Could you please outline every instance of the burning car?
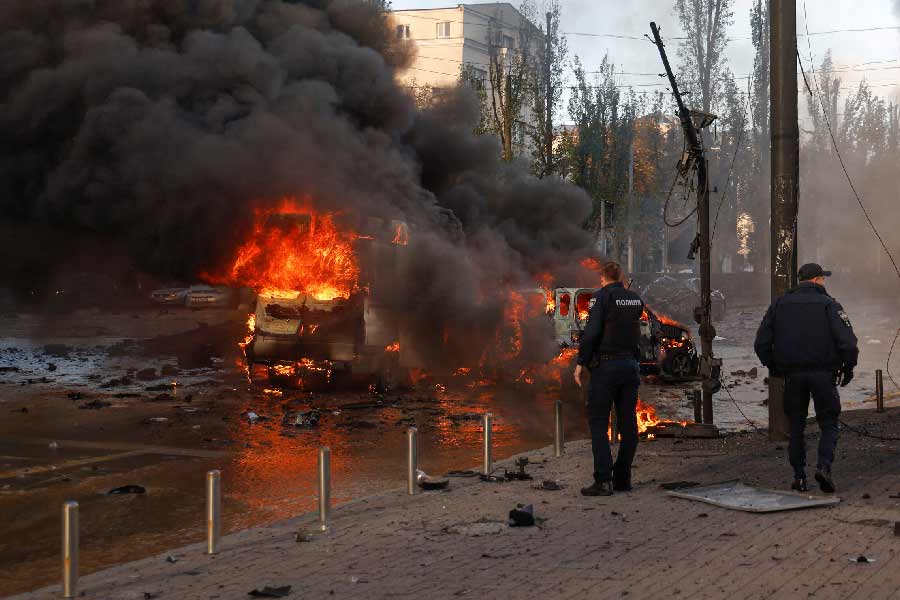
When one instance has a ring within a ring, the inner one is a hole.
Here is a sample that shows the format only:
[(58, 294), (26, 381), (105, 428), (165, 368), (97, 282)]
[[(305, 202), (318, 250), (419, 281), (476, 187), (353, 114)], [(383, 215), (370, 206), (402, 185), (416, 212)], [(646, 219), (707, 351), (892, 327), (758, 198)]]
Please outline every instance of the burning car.
[(351, 228), (340, 220), (343, 215), (315, 211), (310, 202), (285, 199), (279, 207), (258, 209), (253, 235), (239, 248), (230, 273), (225, 276), (206, 278), (233, 285), (248, 285), (258, 291), (255, 309), (249, 320), (249, 333), (243, 345), (251, 379), (256, 365), (267, 366), (270, 377), (285, 378), (305, 384), (314, 379), (331, 383), (340, 378), (364, 379), (386, 388), (403, 379), (407, 369), (418, 366), (415, 355), (400, 322), (385, 296), (381, 279), (403, 266), (408, 238), (406, 223), (372, 218)]
[[(641, 372), (647, 374), (657, 374), (666, 379), (683, 380), (697, 377), (699, 370), (699, 358), (688, 327), (646, 307), (641, 320), (640, 360)], [(552, 316), (557, 343), (563, 348), (577, 347), (579, 338), (588, 320), (590, 301), (597, 288), (557, 288), (548, 293), (547, 313)]]

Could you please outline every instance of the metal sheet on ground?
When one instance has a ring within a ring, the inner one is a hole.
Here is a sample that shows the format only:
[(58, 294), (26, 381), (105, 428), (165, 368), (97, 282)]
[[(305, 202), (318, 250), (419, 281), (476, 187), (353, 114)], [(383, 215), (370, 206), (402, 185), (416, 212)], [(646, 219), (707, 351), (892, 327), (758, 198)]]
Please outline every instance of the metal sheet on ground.
[(840, 502), (839, 497), (818, 497), (783, 491), (771, 490), (748, 485), (738, 480), (732, 480), (681, 490), (667, 491), (668, 495), (702, 502), (728, 509), (762, 513), (801, 509), (834, 505)]

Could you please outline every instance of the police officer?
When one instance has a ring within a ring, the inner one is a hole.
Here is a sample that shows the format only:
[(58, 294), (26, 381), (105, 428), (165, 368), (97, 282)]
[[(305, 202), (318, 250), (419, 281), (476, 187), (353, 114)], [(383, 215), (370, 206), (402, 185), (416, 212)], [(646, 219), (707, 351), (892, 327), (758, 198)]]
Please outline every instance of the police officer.
[(831, 471), (838, 435), (838, 420), (841, 408), (837, 382), (843, 387), (851, 381), (858, 356), (857, 340), (847, 315), (840, 304), (828, 295), (824, 287), (825, 277), (832, 275), (817, 264), (804, 264), (799, 271), (800, 285), (777, 299), (769, 308), (757, 332), (754, 349), (762, 364), (769, 368), (770, 375), (785, 378), (784, 410), (790, 422), (789, 459), (794, 471), (793, 489), (807, 492), (805, 428), (811, 394), (821, 433), (815, 477), (823, 493), (833, 493), (835, 489)]
[[(631, 468), (638, 442), (636, 409), (638, 389), (640, 384), (638, 359), (639, 355), (640, 321), (644, 308), (641, 298), (622, 284), (622, 267), (614, 262), (607, 262), (601, 268), (601, 288), (590, 300), (589, 319), (580, 340), (577, 364), (574, 375), (577, 384), (581, 387), (586, 379), (586, 369), (591, 370), (588, 388), (588, 415), (591, 434), (594, 469), (594, 483), (580, 491), (585, 496), (610, 496), (614, 491), (629, 491), (631, 487)], [(613, 465), (608, 436), (610, 408), (615, 405), (621, 442), (615, 465)]]

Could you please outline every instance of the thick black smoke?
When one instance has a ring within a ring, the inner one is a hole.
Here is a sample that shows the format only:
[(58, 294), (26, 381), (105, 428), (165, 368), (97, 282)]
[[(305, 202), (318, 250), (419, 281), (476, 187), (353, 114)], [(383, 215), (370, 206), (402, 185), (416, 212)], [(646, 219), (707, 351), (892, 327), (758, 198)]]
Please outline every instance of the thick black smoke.
[[(533, 274), (546, 271), (574, 278), (578, 260), (590, 251), (591, 239), (580, 226), (590, 213), (590, 200), (581, 191), (557, 181), (538, 181), (500, 160), (495, 140), (471, 134), (478, 107), (461, 90), (420, 113), (407, 91), (395, 84), (395, 70), (409, 61), (411, 49), (393, 40), (383, 16), (366, 2), (349, 0), (5, 0), (0, 7), (0, 209), (5, 226), (50, 227), (119, 241), (140, 267), (161, 276), (189, 278), (225, 265), (250, 225), (253, 207), (291, 195), (311, 195), (320, 209), (340, 208), (359, 215), (405, 219), (412, 226), (410, 278), (400, 289), (416, 288), (418, 318), (491, 325), (503, 310), (500, 300), (485, 299), (485, 290), (528, 285)], [(62, 250), (25, 244), (11, 253), (25, 257)]]

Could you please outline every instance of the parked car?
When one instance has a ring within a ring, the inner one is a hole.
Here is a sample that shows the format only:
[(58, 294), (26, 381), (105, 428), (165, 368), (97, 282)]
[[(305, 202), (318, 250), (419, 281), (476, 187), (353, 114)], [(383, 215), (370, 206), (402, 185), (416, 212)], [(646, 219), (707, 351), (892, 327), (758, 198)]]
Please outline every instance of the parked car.
[(165, 288), (153, 291), (150, 297), (153, 302), (163, 305), (184, 305), (188, 292), (188, 288)]
[(222, 308), (231, 306), (234, 299), (234, 293), (230, 288), (219, 286), (200, 285), (190, 286), (186, 294), (185, 305), (189, 308), (197, 309), (204, 308)]

